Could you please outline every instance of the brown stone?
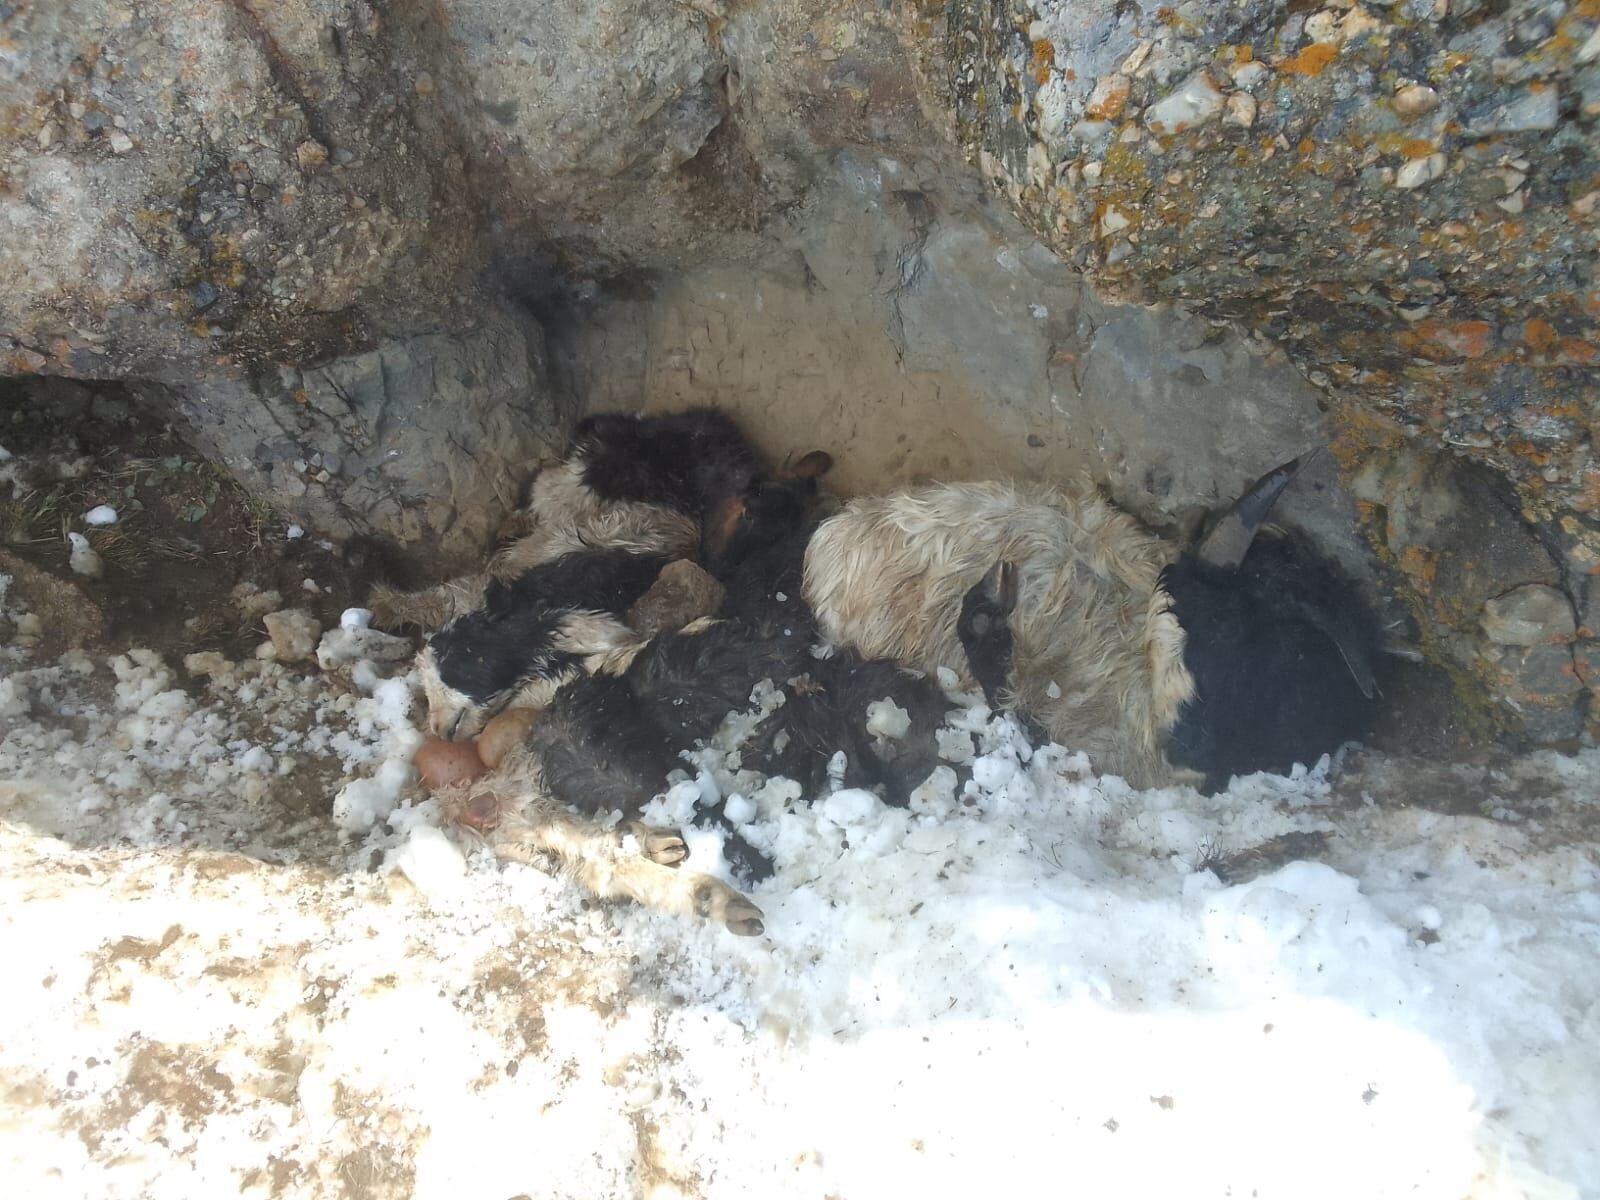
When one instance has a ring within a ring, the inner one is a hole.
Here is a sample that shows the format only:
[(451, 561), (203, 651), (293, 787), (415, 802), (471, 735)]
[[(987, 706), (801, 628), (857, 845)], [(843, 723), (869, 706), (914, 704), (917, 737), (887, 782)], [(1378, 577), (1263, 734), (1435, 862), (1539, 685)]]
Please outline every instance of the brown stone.
[(1128, 76), (1120, 73), (1103, 76), (1097, 82), (1087, 101), (1085, 116), (1092, 120), (1113, 120), (1119, 117), (1125, 109), (1131, 93), (1131, 81)]
[(714, 614), (720, 606), (725, 592), (721, 584), (702, 568), (687, 560), (676, 560), (663, 568), (654, 584), (633, 606), (628, 613), (628, 623), (638, 632), (652, 636), (659, 633), (676, 631), (695, 619)]

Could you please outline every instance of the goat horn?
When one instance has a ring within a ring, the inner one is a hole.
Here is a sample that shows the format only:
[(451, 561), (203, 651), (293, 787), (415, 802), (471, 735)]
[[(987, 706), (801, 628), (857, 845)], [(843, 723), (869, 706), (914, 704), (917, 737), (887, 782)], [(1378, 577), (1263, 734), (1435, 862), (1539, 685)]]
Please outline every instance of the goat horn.
[(1201, 543), (1197, 553), (1200, 560), (1213, 566), (1236, 569), (1241, 565), (1257, 533), (1280, 496), (1301, 468), (1304, 458), (1297, 457), (1269, 471), (1247, 489), (1236, 501)]
[(984, 576), (980, 582), (985, 598), (1008, 614), (1014, 610), (1017, 601), (1019, 581), (1015, 563), (1003, 560), (996, 562)]

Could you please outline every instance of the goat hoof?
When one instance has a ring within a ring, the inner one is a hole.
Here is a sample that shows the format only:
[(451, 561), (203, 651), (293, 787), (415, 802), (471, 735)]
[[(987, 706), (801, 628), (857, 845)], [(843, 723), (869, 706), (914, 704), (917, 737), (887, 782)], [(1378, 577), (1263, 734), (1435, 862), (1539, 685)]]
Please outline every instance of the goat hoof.
[(653, 829), (644, 833), (640, 840), (646, 857), (655, 863), (667, 866), (677, 866), (687, 859), (689, 853), (687, 845), (676, 830)]
[(499, 796), (491, 792), (484, 792), (472, 795), (458, 818), (458, 822), (480, 834), (488, 834), (495, 830), (500, 823), (501, 813), (501, 801)]
[(644, 856), (651, 862), (669, 867), (681, 864), (690, 854), (679, 830), (652, 826), (639, 821), (631, 821), (624, 826), (625, 832), (635, 838)]
[(757, 907), (741, 897), (728, 905), (723, 913), (723, 921), (727, 929), (736, 936), (751, 937), (759, 936), (764, 933), (764, 924), (763, 915)]
[(762, 912), (752, 903), (728, 886), (713, 878), (705, 877), (697, 885), (694, 892), (694, 909), (697, 915), (716, 921), (738, 936), (757, 936), (764, 932)]

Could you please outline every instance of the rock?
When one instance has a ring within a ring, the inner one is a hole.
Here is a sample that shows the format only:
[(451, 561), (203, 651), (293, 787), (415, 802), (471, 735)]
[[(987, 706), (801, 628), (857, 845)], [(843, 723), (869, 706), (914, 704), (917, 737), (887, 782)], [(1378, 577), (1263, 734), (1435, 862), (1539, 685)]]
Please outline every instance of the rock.
[(1346, 14), (1340, 23), (1339, 34), (1341, 41), (1349, 42), (1381, 31), (1384, 27), (1383, 22), (1374, 17), (1359, 5), (1355, 5)]
[(1119, 117), (1125, 108), (1131, 93), (1131, 80), (1127, 75), (1119, 73), (1103, 76), (1097, 81), (1086, 103), (1084, 116), (1095, 121), (1112, 121)]
[(100, 579), (105, 571), (103, 561), (84, 535), (76, 532), (68, 532), (67, 536), (70, 546), (68, 560), (69, 567), (74, 573), (89, 579)]
[(1396, 171), (1395, 186), (1402, 190), (1409, 190), (1421, 187), (1443, 176), (1447, 169), (1447, 158), (1441, 153), (1435, 153), (1422, 157), (1408, 160)]
[(1266, 64), (1252, 60), (1233, 67), (1231, 73), (1235, 87), (1248, 91), (1255, 91), (1270, 78), (1272, 72)]
[(1107, 207), (1102, 215), (1099, 228), (1100, 236), (1105, 237), (1113, 236), (1128, 228), (1132, 224), (1132, 220), (1124, 213), (1113, 207)]
[(1527, 647), (1569, 640), (1576, 632), (1576, 624), (1571, 603), (1563, 592), (1547, 585), (1529, 584), (1488, 600), (1484, 604), (1482, 624), (1485, 635), (1497, 645)]
[(1246, 92), (1237, 92), (1228, 96), (1224, 119), (1226, 123), (1245, 129), (1251, 128), (1255, 121), (1258, 107), (1255, 98)]
[(650, 636), (660, 633), (676, 631), (696, 619), (716, 613), (722, 602), (725, 592), (723, 586), (700, 566), (687, 560), (676, 560), (663, 567), (655, 583), (635, 603), (627, 614), (628, 624), (638, 632)]
[(302, 609), (285, 609), (266, 614), (263, 619), (275, 657), (279, 662), (297, 662), (311, 659), (317, 650), (319, 637), (322, 631), (320, 623), (307, 611)]
[(1433, 88), (1423, 85), (1412, 84), (1402, 88), (1395, 94), (1393, 102), (1396, 113), (1405, 121), (1414, 121), (1434, 111), (1439, 106), (1439, 96)]
[(324, 671), (348, 669), (361, 662), (368, 662), (381, 675), (392, 674), (395, 669), (409, 663), (416, 651), (411, 639), (390, 635), (371, 628), (342, 626), (324, 633), (316, 648), (316, 661)]
[(1540, 645), (1531, 647), (1497, 647), (1485, 657), (1496, 691), (1517, 715), (1520, 731), (1533, 741), (1543, 743), (1561, 742), (1575, 737), (1582, 731), (1583, 721), (1581, 702), (1586, 690), (1578, 676), (1571, 647), (1564, 645)]
[(1506, 101), (1488, 106), (1469, 116), (1466, 122), (1469, 134), (1475, 138), (1493, 134), (1544, 131), (1556, 128), (1560, 112), (1560, 93), (1557, 87), (1542, 82), (1530, 86)]
[(1205, 70), (1201, 70), (1188, 77), (1180, 87), (1149, 108), (1145, 114), (1145, 120), (1150, 129), (1159, 136), (1172, 136), (1205, 124), (1219, 116), (1225, 100)]
[(1340, 25), (1340, 19), (1330, 10), (1325, 9), (1312, 14), (1305, 19), (1304, 30), (1305, 36), (1313, 42), (1337, 44), (1343, 41), (1344, 35)]
[(295, 154), (296, 160), (301, 170), (309, 172), (324, 166), (328, 160), (328, 152), (326, 147), (316, 140), (308, 138), (300, 143), (296, 148)]

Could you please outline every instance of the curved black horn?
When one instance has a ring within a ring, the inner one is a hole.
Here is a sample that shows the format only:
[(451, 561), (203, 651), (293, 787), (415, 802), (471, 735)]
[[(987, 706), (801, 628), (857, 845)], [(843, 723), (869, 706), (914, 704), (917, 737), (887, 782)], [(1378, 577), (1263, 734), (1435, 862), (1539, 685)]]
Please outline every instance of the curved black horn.
[(1241, 565), (1259, 528), (1265, 521), (1277, 500), (1301, 468), (1305, 457), (1296, 457), (1266, 473), (1244, 492), (1200, 544), (1197, 554), (1201, 561), (1213, 566), (1235, 569)]

